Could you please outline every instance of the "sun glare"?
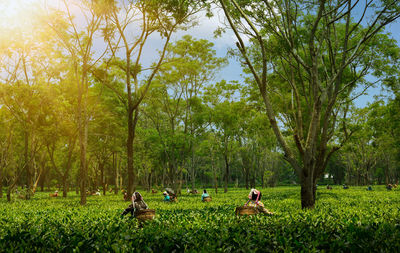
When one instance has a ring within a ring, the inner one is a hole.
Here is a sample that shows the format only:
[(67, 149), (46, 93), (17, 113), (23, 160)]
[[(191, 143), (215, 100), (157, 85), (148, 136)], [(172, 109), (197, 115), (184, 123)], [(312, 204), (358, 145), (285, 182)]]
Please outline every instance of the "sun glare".
[(7, 29), (12, 29), (10, 30), (17, 29), (23, 30), (25, 29), (29, 30), (31, 26), (33, 18), (35, 17), (35, 10), (37, 6), (44, 2), (41, 0), (0, 0), (0, 27), (2, 30)]

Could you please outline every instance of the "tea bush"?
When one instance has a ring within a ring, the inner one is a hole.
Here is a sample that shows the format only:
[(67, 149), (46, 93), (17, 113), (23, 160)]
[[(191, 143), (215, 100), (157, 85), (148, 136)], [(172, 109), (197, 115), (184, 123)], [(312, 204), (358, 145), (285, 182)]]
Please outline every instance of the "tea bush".
[(279, 252), (283, 251), (376, 252), (400, 251), (400, 203), (399, 190), (388, 191), (382, 186), (378, 186), (371, 192), (366, 191), (364, 187), (352, 187), (348, 191), (337, 187), (332, 190), (317, 189), (317, 204), (315, 210), (300, 210), (299, 187), (283, 187), (263, 189), (263, 204), (276, 215), (264, 216), (237, 217), (234, 213), (235, 207), (242, 205), (247, 199), (248, 190), (231, 188), (227, 193), (212, 194), (213, 202), (206, 203), (200, 202), (200, 195), (181, 195), (178, 203), (163, 203), (161, 194), (142, 193), (149, 207), (156, 210), (156, 219), (141, 225), (136, 219), (120, 215), (129, 203), (122, 200), (122, 195), (92, 196), (88, 197), (88, 204), (82, 208), (79, 204), (79, 196), (72, 194), (67, 198), (50, 198), (47, 193), (38, 193), (29, 201), (16, 199), (11, 203), (7, 203), (5, 199), (0, 199), (0, 252), (134, 252)]

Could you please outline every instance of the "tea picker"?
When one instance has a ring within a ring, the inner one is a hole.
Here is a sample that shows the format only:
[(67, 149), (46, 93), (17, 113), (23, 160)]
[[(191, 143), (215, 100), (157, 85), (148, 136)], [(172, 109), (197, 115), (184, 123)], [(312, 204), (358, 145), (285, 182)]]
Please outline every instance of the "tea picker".
[(205, 188), (201, 197), (201, 200), (204, 202), (210, 202), (212, 200), (210, 195), (208, 194), (206, 189)]
[(178, 202), (177, 196), (176, 195), (174, 191), (170, 188), (166, 188), (164, 192), (163, 193), (164, 197), (164, 201), (169, 202)]
[(272, 215), (274, 213), (267, 210), (264, 206), (264, 204), (260, 201), (262, 197), (262, 193), (259, 191), (255, 189), (251, 189), (249, 196), (248, 194), (249, 199), (245, 204), (243, 207), (237, 207), (236, 210), (236, 214), (243, 215), (251, 215), (261, 213)]
[(144, 202), (143, 198), (139, 192), (136, 192), (132, 194), (132, 204), (129, 205), (124, 211), (121, 215), (123, 216), (129, 213), (131, 213), (131, 217), (134, 217), (142, 221), (145, 220), (151, 220), (154, 218), (155, 214), (155, 210), (151, 209), (148, 209), (148, 205)]

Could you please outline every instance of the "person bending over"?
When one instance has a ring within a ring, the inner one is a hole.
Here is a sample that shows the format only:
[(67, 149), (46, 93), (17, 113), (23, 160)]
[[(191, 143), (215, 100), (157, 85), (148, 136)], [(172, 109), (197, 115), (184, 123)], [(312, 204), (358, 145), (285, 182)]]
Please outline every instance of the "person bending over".
[(128, 208), (126, 208), (122, 214), (122, 216), (127, 215), (125, 214), (131, 213), (131, 216), (136, 216), (136, 213), (141, 210), (148, 209), (148, 205), (144, 202), (143, 198), (139, 192), (134, 192), (132, 195), (132, 204), (129, 205)]
[(207, 192), (205, 188), (201, 197), (201, 200), (204, 201), (204, 198), (210, 197), (210, 196)]
[(259, 212), (267, 214), (274, 214), (265, 208), (263, 203), (260, 201), (262, 197), (262, 193), (259, 191), (255, 189), (251, 189), (251, 190), (248, 196), (249, 198), (250, 199), (246, 202), (245, 206), (255, 207)]
[(169, 195), (165, 190), (163, 193), (164, 198), (163, 201), (170, 202), (171, 201), (171, 197)]

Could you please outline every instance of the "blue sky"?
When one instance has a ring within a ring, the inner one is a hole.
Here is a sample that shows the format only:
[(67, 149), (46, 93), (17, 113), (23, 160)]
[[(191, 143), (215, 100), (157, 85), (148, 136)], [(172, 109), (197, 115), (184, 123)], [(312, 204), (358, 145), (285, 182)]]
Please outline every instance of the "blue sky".
[[(236, 39), (233, 33), (229, 31), (219, 38), (214, 38), (213, 33), (220, 23), (223, 18), (221, 14), (215, 13), (216, 14), (213, 18), (209, 19), (203, 16), (199, 20), (199, 25), (185, 32), (179, 32), (174, 35), (173, 40), (178, 40), (182, 35), (189, 34), (193, 37), (199, 39), (206, 39), (213, 42), (215, 46), (214, 48), (217, 52), (217, 55), (222, 57), (226, 55), (229, 48), (235, 48)], [(237, 60), (230, 58), (229, 61), (229, 65), (224, 69), (221, 72), (217, 77), (217, 81), (223, 79), (228, 80), (243, 80), (242, 75), (242, 70)], [(361, 96), (355, 100), (356, 107), (365, 107), (370, 102), (374, 101), (374, 96), (381, 94), (381, 87), (373, 87), (367, 90), (367, 94)], [(400, 22), (398, 21), (386, 27), (386, 31), (391, 33), (397, 41), (400, 48)], [(153, 43), (149, 43), (155, 45)]]
[[(216, 51), (218, 56), (222, 57), (226, 55), (229, 48), (235, 48), (236, 38), (233, 33), (229, 30), (219, 38), (214, 38), (214, 32), (222, 22), (224, 18), (221, 10), (215, 10), (212, 19), (205, 17), (205, 13), (200, 13), (198, 21), (200, 21), (198, 25), (186, 31), (180, 31), (174, 34), (172, 40), (173, 41), (179, 40), (184, 35), (188, 34), (197, 39), (206, 39), (214, 43), (214, 48)], [(161, 50), (162, 44), (161, 38), (157, 35), (152, 35), (147, 42), (144, 51), (145, 59), (142, 60), (143, 68), (146, 68), (156, 60), (158, 60), (158, 50)], [(243, 80), (242, 75), (242, 70), (238, 61), (235, 59), (229, 58), (229, 65), (220, 72), (216, 77), (216, 81), (224, 79), (228, 81), (235, 80)], [(372, 102), (375, 95), (379, 95), (381, 92), (381, 87), (375, 87), (368, 90), (366, 95), (361, 96), (357, 99), (355, 101), (356, 106), (361, 107), (366, 106), (368, 102)], [(392, 35), (397, 41), (400, 47), (400, 24), (398, 20), (396, 23), (393, 23), (386, 28), (386, 31), (392, 33)], [(132, 27), (130, 33), (134, 34), (138, 32), (134, 27)], [(102, 48), (99, 44), (97, 48)], [(101, 40), (99, 43), (103, 43)]]

